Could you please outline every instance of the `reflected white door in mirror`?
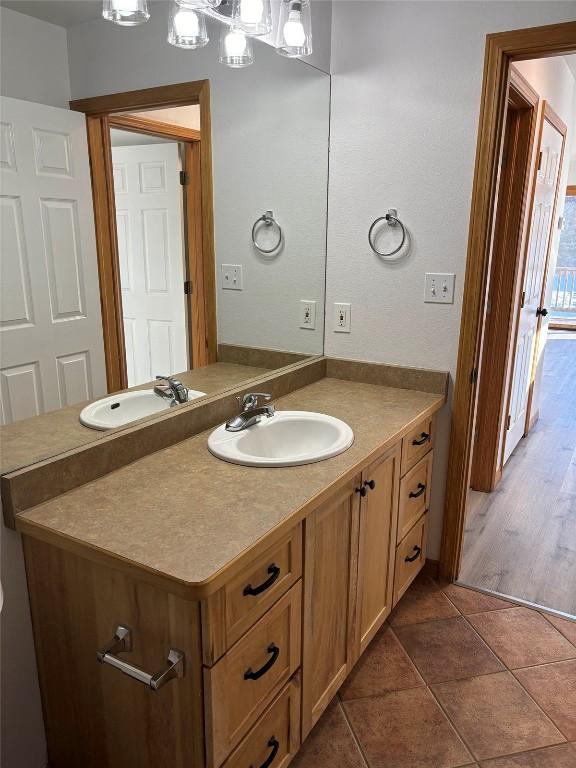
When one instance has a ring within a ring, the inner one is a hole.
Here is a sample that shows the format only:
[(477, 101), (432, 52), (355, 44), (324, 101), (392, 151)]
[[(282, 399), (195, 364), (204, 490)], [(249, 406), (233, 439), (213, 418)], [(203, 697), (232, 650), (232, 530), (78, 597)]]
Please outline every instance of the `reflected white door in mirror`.
[(0, 241), (1, 250), (0, 327), (2, 354), (0, 373), (1, 423), (6, 424), (100, 396), (106, 392), (106, 381), (91, 187), (84, 116), (78, 113), (2, 96), (0, 180), (2, 186)]

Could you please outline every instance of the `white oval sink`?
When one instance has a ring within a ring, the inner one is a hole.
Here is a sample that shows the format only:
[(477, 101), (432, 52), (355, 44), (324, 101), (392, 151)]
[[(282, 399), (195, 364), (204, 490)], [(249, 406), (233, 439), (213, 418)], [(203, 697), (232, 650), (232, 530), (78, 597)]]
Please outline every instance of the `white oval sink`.
[[(80, 421), (84, 426), (98, 430), (106, 430), (115, 428), (154, 414), (163, 412), (171, 407), (168, 400), (155, 394), (151, 388), (147, 390), (137, 390), (119, 393), (102, 399), (88, 405), (81, 412), (79, 417)], [(206, 395), (204, 392), (188, 390), (188, 401)]]
[(278, 411), (270, 418), (263, 418), (259, 423), (240, 432), (228, 432), (223, 424), (212, 432), (208, 439), (208, 448), (214, 456), (229, 462), (248, 466), (269, 467), (283, 467), (301, 465), (320, 461), (336, 456), (349, 448), (354, 440), (353, 431), (346, 423), (336, 418), (319, 413), (302, 411)]

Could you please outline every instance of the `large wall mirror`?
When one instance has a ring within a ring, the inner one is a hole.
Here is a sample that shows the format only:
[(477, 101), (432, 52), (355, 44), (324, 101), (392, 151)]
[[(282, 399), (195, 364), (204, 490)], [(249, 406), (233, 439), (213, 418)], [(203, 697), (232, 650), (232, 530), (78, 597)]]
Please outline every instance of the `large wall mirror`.
[[(272, 370), (323, 354), (330, 76), (305, 61), (278, 56), (271, 46), (255, 41), (255, 63), (241, 70), (218, 64), (218, 44), (191, 52), (175, 49), (165, 43), (166, 3), (143, 27), (123, 30), (98, 18), (66, 27), (72, 110), (40, 103), (14, 91), (2, 95), (0, 176), (1, 192), (1, 239), (0, 372), (2, 473), (92, 441), (134, 422), (239, 385)], [(221, 25), (208, 19), (208, 33), (217, 41)], [(186, 395), (172, 382), (155, 378), (171, 376), (184, 386)], [(53, 4), (61, 16), (63, 4), (46, 1), (42, 13)], [(147, 90), (146, 98), (132, 95)]]

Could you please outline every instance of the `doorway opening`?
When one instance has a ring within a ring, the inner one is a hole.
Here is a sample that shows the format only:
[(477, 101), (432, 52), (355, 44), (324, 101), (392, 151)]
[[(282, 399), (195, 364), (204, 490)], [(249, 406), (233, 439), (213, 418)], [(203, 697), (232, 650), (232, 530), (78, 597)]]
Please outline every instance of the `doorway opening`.
[(482, 103), (457, 380), (455, 394), (448, 487), (440, 571), (445, 578), (563, 614), (576, 616), (576, 346), (571, 320), (576, 316), (576, 292), (571, 271), (576, 265), (576, 240), (571, 225), (572, 148), (576, 148), (576, 25), (568, 24), (489, 36)]
[(107, 383), (109, 393), (149, 382), (159, 375), (170, 376), (215, 362), (217, 345), (211, 157), (210, 97), (208, 80), (85, 99), (71, 103), (71, 108), (86, 113), (93, 192)]

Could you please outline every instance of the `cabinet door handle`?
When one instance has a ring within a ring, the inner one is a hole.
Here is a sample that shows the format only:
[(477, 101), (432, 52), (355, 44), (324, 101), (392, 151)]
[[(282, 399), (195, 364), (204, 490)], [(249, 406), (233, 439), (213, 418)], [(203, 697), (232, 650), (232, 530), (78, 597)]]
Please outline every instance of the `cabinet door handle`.
[[(259, 768), (269, 768), (272, 764), (278, 753), (280, 745), (279, 741), (273, 736), (268, 741), (267, 745), (272, 751), (266, 759)], [(253, 764), (249, 768), (254, 768)]]
[(376, 486), (376, 484), (374, 480), (372, 479), (368, 481), (366, 481), (364, 482), (364, 486), (368, 487), (370, 490), (374, 490)]
[(356, 488), (355, 487), (355, 492), (360, 494), (361, 497), (365, 497), (367, 494), (367, 489), (364, 485)]
[(250, 583), (244, 588), (243, 593), (244, 596), (256, 596), (262, 593), (272, 586), (279, 576), (282, 569), (273, 563), (267, 569), (268, 574), (270, 574), (269, 578), (254, 588)]
[(123, 652), (131, 652), (133, 648), (131, 629), (123, 625), (118, 625), (114, 637), (104, 648), (97, 653), (97, 658), (100, 663), (110, 665), (130, 677), (144, 684), (152, 690), (156, 691), (173, 678), (180, 678), (184, 676), (184, 654), (176, 649), (170, 648), (167, 660), (168, 664), (166, 668), (157, 674), (151, 674), (119, 658), (116, 654)]
[(429, 440), (430, 440), (431, 435), (429, 433), (423, 432), (421, 434), (421, 438), (417, 440), (417, 439), (412, 440), (412, 445), (415, 446), (420, 446), (424, 444)]
[(405, 558), (405, 562), (412, 562), (416, 560), (420, 554), (422, 550), (419, 546), (415, 545), (414, 548), (414, 554), (411, 556), (406, 556)]
[(260, 678), (268, 672), (277, 660), (280, 652), (280, 650), (273, 642), (268, 646), (267, 651), (271, 656), (269, 660), (258, 670), (254, 671), (250, 667), (244, 674), (244, 679), (256, 680)]
[(418, 490), (416, 491), (411, 491), (409, 494), (409, 498), (417, 498), (421, 496), (425, 491), (426, 489), (426, 485), (422, 483), (418, 483), (418, 487), (417, 485)]

